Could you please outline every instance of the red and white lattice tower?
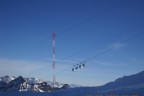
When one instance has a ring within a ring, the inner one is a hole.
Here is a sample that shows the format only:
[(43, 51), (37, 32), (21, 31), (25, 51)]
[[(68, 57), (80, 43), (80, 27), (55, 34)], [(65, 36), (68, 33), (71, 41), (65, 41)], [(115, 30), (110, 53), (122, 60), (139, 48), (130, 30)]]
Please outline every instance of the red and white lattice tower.
[(52, 77), (53, 85), (54, 88), (56, 80), (55, 71), (56, 60), (55, 57), (56, 59), (55, 55), (56, 51), (55, 52), (55, 47), (56, 33), (54, 31), (52, 34), (52, 65), (53, 75)]

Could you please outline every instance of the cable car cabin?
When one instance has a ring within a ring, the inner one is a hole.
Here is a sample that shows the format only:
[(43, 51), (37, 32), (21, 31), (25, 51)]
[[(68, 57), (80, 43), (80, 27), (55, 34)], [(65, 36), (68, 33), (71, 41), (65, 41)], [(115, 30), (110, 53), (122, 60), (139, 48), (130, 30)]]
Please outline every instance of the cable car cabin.
[(85, 67), (85, 64), (78, 64), (74, 65), (74, 67), (72, 69), (73, 73), (75, 70), (81, 69)]

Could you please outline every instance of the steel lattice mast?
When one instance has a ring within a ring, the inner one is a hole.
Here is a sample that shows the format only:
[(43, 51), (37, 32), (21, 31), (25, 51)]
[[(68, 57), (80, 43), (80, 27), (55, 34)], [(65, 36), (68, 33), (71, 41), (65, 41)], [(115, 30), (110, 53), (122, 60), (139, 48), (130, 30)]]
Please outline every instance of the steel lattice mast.
[(56, 79), (55, 72), (55, 67), (56, 61), (55, 57), (56, 59), (55, 54), (56, 54), (55, 47), (56, 33), (54, 31), (52, 34), (52, 66), (53, 74), (52, 78), (53, 84), (53, 88), (55, 85)]

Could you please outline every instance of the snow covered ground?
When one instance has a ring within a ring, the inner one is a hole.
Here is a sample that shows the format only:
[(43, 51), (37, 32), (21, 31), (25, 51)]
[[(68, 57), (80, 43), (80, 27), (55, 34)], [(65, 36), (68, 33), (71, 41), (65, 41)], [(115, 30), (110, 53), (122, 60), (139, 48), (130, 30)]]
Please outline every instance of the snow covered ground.
[[(113, 92), (115, 93), (109, 93), (105, 95), (103, 94), (98, 94), (95, 89), (96, 88), (74, 88), (72, 89), (67, 89), (59, 91), (53, 92), (46, 92), (42, 93), (32, 92), (8, 92), (10, 93), (6, 92), (2, 92), (1, 91), (0, 96), (144, 96), (144, 91), (143, 89), (138, 91), (135, 90), (131, 91), (133, 90), (129, 91), (122, 91), (117, 93)], [(136, 93), (137, 92), (139, 93)], [(110, 95), (111, 94), (113, 95)]]

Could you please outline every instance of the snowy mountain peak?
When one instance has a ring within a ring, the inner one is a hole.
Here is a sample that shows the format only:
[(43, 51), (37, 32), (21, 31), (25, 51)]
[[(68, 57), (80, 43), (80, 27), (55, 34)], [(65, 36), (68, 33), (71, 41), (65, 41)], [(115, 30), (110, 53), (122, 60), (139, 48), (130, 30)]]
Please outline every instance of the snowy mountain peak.
[(53, 90), (52, 85), (53, 83), (50, 81), (43, 81), (39, 79), (35, 78), (26, 78), (21, 76), (17, 77), (11, 76), (2, 76), (4, 77), (0, 77), (0, 91), (27, 91), (42, 92), (47, 92), (58, 89), (66, 88), (70, 88), (70, 85), (57, 82), (56, 81), (55, 87)]
[(16, 78), (15, 76), (11, 76), (5, 75), (7, 76), (0, 77), (0, 81), (2, 81), (6, 83), (8, 83)]

